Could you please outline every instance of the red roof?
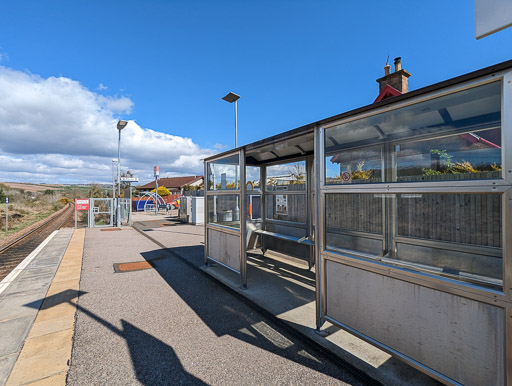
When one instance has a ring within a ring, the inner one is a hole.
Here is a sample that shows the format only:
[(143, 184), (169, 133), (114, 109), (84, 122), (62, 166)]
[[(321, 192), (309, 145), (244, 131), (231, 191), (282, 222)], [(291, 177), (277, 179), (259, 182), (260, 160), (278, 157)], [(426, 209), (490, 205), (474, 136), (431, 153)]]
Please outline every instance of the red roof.
[[(168, 190), (175, 189), (180, 189), (187, 185), (191, 184), (204, 178), (201, 176), (184, 176), (182, 177), (161, 178), (157, 181), (159, 186), (165, 186)], [(155, 181), (151, 182), (146, 184), (138, 187), (140, 189), (155, 189)]]
[(384, 99), (394, 96), (401, 95), (401, 92), (397, 90), (388, 84), (385, 85), (385, 86), (379, 94), (377, 98), (375, 99), (374, 103), (378, 102)]

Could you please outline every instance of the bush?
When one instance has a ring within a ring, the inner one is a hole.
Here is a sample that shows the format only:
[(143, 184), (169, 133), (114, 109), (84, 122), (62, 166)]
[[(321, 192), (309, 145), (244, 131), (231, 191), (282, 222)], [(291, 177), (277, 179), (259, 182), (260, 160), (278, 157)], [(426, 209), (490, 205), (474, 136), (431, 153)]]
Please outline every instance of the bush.
[[(170, 195), (170, 191), (165, 187), (163, 186), (159, 186), (157, 190), (157, 194), (161, 196), (168, 196)], [(155, 189), (154, 189), (150, 191), (154, 193), (155, 191)]]

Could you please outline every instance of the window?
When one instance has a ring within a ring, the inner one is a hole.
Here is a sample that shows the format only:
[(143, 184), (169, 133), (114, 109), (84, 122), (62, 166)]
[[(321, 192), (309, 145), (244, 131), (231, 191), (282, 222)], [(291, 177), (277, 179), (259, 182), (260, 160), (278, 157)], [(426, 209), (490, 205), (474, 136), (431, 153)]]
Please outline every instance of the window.
[[(501, 286), (503, 275), (503, 222), (502, 215), (503, 195), (497, 191), (490, 193), (493, 182), (502, 177), (501, 82), (491, 83), (338, 125), (325, 130), (325, 244), (327, 249), (383, 261), (496, 288)], [(471, 187), (466, 194), (457, 188), (461, 183)], [(390, 183), (382, 187), (370, 185), (379, 183)], [(360, 184), (356, 194), (353, 189), (355, 184)]]
[(266, 191), (302, 190), (306, 190), (306, 165), (305, 161), (295, 162), (270, 166), (266, 167)]
[(208, 219), (208, 224), (215, 224), (240, 229), (239, 203), (238, 195), (211, 195), (207, 197)]
[(266, 218), (269, 219), (287, 221), (301, 223), (306, 223), (306, 194), (273, 194), (271, 195), (266, 195)]
[(208, 190), (238, 190), (240, 182), (239, 179), (240, 174), (239, 165), (239, 155), (233, 155), (212, 162), (208, 162)]

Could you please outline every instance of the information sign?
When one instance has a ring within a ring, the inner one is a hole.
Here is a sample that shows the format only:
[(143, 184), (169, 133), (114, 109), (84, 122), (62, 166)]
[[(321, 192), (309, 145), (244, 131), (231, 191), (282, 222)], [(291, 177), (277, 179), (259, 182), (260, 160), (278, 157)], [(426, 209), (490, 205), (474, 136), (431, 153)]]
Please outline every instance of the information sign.
[(121, 181), (124, 182), (137, 182), (140, 180), (136, 177), (121, 177)]
[(287, 195), (276, 195), (276, 209), (275, 214), (278, 215), (288, 215), (287, 204)]
[(87, 199), (76, 199), (75, 202), (75, 206), (76, 210), (80, 211), (81, 210), (89, 210), (89, 200)]

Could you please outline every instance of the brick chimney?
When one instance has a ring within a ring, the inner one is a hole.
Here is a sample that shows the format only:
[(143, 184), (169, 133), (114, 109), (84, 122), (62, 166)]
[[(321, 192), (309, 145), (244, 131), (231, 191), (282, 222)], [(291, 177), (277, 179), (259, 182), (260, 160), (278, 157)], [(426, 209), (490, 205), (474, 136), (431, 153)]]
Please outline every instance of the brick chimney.
[(381, 94), (387, 84), (392, 87), (396, 90), (403, 94), (408, 92), (408, 78), (412, 75), (405, 70), (401, 69), (401, 56), (394, 59), (395, 72), (390, 73), (390, 67), (387, 62), (384, 68), (385, 72), (385, 76), (376, 80), (379, 84), (379, 94)]

